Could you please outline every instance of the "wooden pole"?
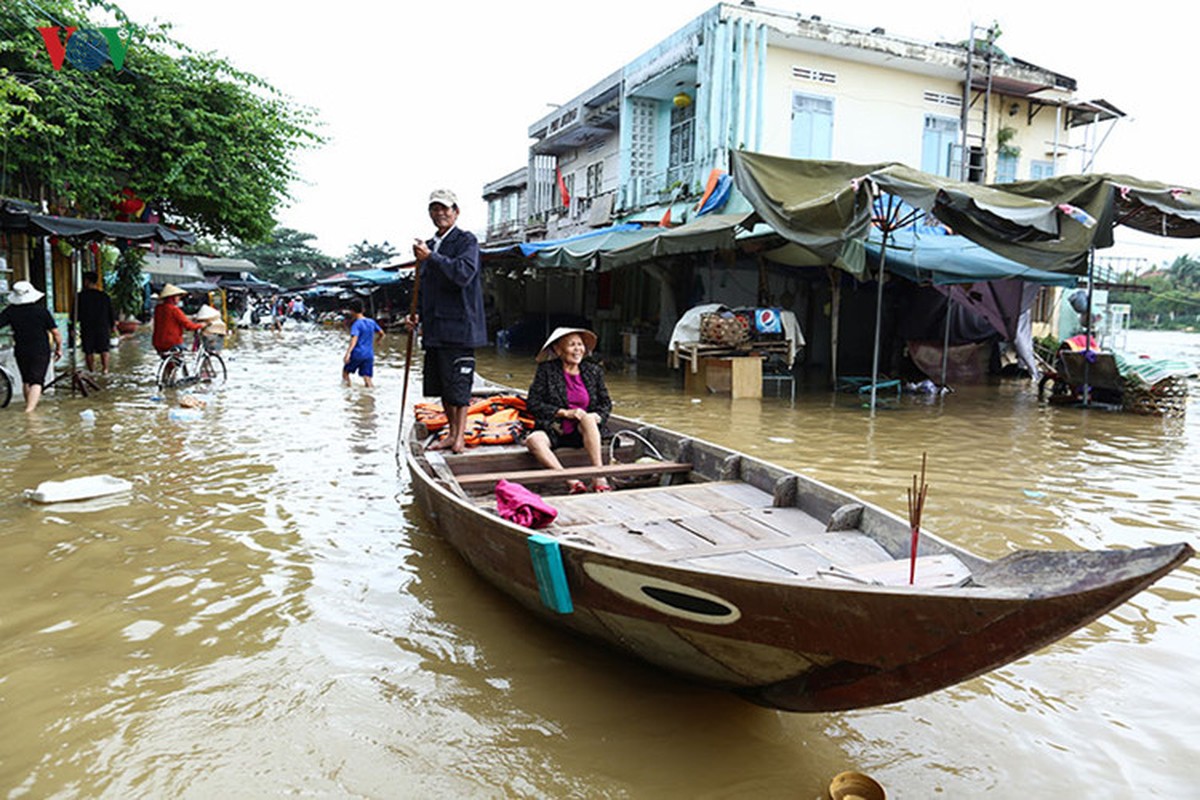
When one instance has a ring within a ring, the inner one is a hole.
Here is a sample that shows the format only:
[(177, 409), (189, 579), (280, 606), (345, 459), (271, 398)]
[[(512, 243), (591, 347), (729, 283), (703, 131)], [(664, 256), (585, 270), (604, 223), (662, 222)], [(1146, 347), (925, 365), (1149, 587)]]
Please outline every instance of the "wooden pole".
[[(401, 458), (405, 411), (407, 404), (407, 398), (413, 351), (413, 342), (416, 336), (416, 329), (414, 328), (408, 332), (406, 348), (405, 365), (402, 390), (401, 405), (399, 415), (396, 454), (397, 462)], [(414, 274), (409, 317), (413, 317), (417, 313), (418, 303), (418, 297), (422, 265), (418, 262), (414, 267)]]
[(835, 392), (838, 388), (838, 362), (840, 319), (841, 291), (841, 278), (836, 268), (828, 267), (831, 285), (831, 369), (832, 387)]
[(952, 290), (948, 290), (946, 295), (947, 305), (945, 320), (942, 358), (941, 367), (941, 377), (940, 386), (945, 388), (947, 380), (948, 360), (948, 352), (950, 339), (952, 307)]

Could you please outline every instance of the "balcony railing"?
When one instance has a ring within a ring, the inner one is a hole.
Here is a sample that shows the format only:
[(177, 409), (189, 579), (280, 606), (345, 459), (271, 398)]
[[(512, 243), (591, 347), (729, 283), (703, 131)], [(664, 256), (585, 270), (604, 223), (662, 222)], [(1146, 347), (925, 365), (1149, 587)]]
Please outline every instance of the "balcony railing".
[(703, 189), (703, 177), (697, 164), (688, 164), (646, 176), (638, 176), (633, 178), (622, 188), (619, 207), (623, 210), (628, 211), (663, 203), (671, 202), (673, 197), (680, 199), (697, 196)]

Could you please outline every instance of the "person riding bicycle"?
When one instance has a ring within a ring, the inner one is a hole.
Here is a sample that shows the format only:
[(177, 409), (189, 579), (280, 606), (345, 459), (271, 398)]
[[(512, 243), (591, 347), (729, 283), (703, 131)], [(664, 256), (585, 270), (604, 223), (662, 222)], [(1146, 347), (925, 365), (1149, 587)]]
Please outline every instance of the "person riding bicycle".
[(152, 345), (161, 357), (173, 350), (183, 350), (184, 331), (194, 331), (204, 329), (210, 322), (193, 322), (178, 305), (178, 298), (188, 292), (168, 283), (159, 294), (159, 302), (154, 312)]

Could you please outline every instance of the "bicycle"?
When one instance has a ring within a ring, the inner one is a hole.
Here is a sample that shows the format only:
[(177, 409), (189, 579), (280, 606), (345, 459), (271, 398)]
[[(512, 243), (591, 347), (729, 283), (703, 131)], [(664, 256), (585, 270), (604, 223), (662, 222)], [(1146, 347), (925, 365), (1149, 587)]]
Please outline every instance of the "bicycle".
[(227, 379), (227, 369), (224, 361), (218, 352), (210, 348), (198, 331), (194, 337), (191, 352), (177, 349), (160, 355), (161, 361), (156, 374), (156, 385), (159, 389), (176, 388), (197, 384), (203, 384), (214, 388), (223, 385)]
[(5, 336), (0, 336), (0, 408), (5, 408), (10, 404), (14, 391), (16, 376), (10, 373), (5, 365), (6, 360), (12, 358), (13, 352), (12, 338)]
[(13, 380), (6, 369), (0, 364), (0, 408), (7, 407), (11, 401), (14, 387)]

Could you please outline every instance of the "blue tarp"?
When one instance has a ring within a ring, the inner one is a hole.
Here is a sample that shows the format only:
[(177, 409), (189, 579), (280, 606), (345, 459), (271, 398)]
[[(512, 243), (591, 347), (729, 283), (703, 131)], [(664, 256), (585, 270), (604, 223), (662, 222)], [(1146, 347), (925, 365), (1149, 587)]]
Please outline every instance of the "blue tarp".
[(403, 280), (411, 278), (411, 269), (403, 276), (397, 271), (378, 269), (364, 269), (345, 272), (346, 280), (361, 281), (377, 285), (389, 285), (401, 282)]
[[(978, 245), (961, 236), (938, 234), (932, 228), (918, 228), (914, 226), (894, 231), (889, 235), (886, 270), (914, 282), (941, 285), (972, 283), (1013, 278), (1042, 285), (1075, 286), (1078, 281), (1075, 275), (1045, 271), (1025, 266)], [(881, 247), (880, 232), (873, 230), (865, 245), (871, 262), (878, 263)]]
[(600, 236), (605, 236), (615, 233), (640, 230), (643, 226), (638, 223), (625, 223), (596, 230), (557, 240), (540, 241), (523, 243), (515, 246), (524, 256), (529, 256), (541, 251), (567, 246), (574, 243)]
[(582, 267), (587, 265), (594, 253), (610, 246), (614, 247), (633, 243), (653, 234), (644, 232), (640, 223), (624, 223), (560, 239), (529, 242), (494, 248), (480, 249), (484, 256), (519, 255), (526, 258), (535, 257), (540, 267)]

